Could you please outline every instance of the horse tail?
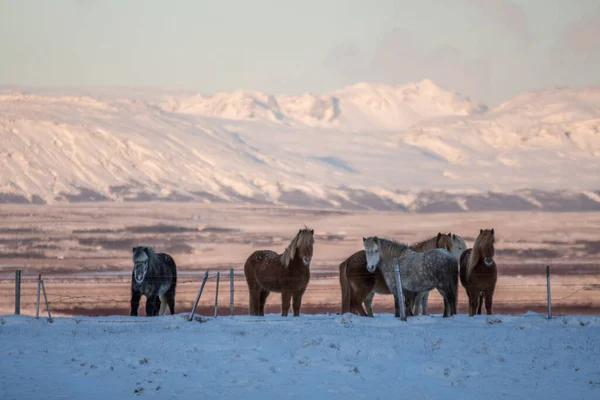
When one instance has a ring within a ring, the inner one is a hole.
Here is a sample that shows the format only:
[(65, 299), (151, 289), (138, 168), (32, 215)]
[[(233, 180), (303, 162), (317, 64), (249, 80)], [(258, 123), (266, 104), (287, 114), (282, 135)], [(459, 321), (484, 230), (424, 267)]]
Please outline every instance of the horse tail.
[(340, 276), (339, 277), (342, 297), (341, 306), (342, 304), (341, 315), (348, 312), (352, 312), (351, 305), (352, 300), (351, 287), (348, 280), (346, 273), (347, 267), (347, 260), (341, 263), (339, 267)]
[(458, 295), (459, 277), (459, 269), (458, 264), (454, 258), (450, 262), (452, 274), (450, 282), (451, 282), (450, 289), (453, 299), (453, 304), (451, 304), (452, 313), (457, 314)]

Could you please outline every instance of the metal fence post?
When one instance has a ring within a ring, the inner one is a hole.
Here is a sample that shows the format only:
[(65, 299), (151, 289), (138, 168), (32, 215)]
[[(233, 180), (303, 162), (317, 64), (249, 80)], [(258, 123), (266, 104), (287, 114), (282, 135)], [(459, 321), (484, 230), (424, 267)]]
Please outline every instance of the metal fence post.
[(20, 315), (20, 307), (21, 285), (21, 270), (16, 270), (15, 277), (15, 315)]
[(49, 305), (46, 292), (45, 290), (45, 286), (43, 280), (41, 280), (42, 291), (43, 291), (45, 302), (48, 314), (48, 320), (49, 322), (53, 322), (53, 321), (49, 307)]
[(39, 317), (40, 300), (41, 282), (41, 274), (39, 274), (38, 277), (37, 289), (36, 308), (36, 317), (34, 318), (38, 319)]
[(209, 272), (207, 271), (206, 271), (200, 288), (196, 299), (191, 313), (190, 316), (189, 321), (193, 321), (194, 314), (196, 309), (202, 293), (208, 277)]
[(217, 317), (218, 309), (218, 301), (219, 287), (220, 275), (220, 271), (217, 272), (216, 281), (215, 302), (214, 309), (214, 317)]
[(401, 313), (400, 317), (402, 321), (406, 321), (406, 313), (403, 295), (402, 284), (399, 265), (397, 257), (394, 261), (394, 272), (396, 283), (396, 295), (398, 299), (399, 304)]
[(230, 270), (230, 316), (233, 315), (234, 311), (234, 271), (232, 267)]
[(550, 267), (548, 264), (546, 267), (547, 287), (547, 298), (548, 314), (547, 318), (550, 319), (552, 318), (552, 313), (551, 294), (550, 273)]

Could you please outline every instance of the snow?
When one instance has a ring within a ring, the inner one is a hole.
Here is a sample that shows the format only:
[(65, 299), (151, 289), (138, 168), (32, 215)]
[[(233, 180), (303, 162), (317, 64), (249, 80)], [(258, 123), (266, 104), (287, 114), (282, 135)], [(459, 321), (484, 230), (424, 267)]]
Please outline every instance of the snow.
[(120, 201), (144, 194), (159, 197), (178, 195), (191, 198), (202, 192), (206, 200), (288, 202), (292, 190), (322, 204), (339, 205), (352, 196), (344, 187), (372, 194), (385, 193), (385, 199), (403, 198), (408, 190), (417, 203), (420, 191), (496, 191), (508, 193), (523, 189), (564, 190), (593, 193), (598, 190), (597, 170), (600, 166), (600, 88), (555, 89), (526, 93), (491, 109), (454, 92), (447, 91), (429, 80), (398, 86), (363, 82), (326, 94), (276, 95), (242, 89), (229, 93), (202, 94), (158, 89), (112, 88), (73, 88), (57, 89), (0, 87), (0, 161), (0, 195), (15, 194), (32, 201), (36, 196), (48, 203), (60, 202), (87, 189), (108, 200)]
[(186, 314), (152, 318), (124, 316), (55, 318), (53, 323), (24, 316), (3, 316), (0, 320), (0, 386), (5, 399), (52, 399), (217, 398), (269, 399), (288, 398), (339, 399), (355, 398), (377, 399), (410, 397), (420, 399), (495, 399), (512, 398), (561, 399), (565, 398), (596, 399), (600, 397), (600, 318), (589, 316), (556, 316), (550, 321), (543, 315), (528, 313), (520, 316), (493, 315), (469, 317), (461, 314), (446, 319), (438, 315), (413, 317), (403, 322), (388, 314), (377, 314), (373, 319), (351, 315), (302, 315), (298, 318), (236, 316), (200, 319), (188, 323)]

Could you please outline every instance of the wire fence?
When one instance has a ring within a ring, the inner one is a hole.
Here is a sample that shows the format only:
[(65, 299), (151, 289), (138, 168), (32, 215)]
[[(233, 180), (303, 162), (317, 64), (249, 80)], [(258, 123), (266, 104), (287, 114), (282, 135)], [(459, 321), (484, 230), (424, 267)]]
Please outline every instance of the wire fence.
[[(48, 306), (54, 316), (69, 316), (78, 315), (93, 316), (130, 315), (130, 295), (131, 275), (78, 279), (60, 277), (42, 276), (48, 299)], [(215, 316), (238, 315), (247, 315), (250, 293), (243, 271), (232, 269), (233, 277), (229, 271), (210, 271), (195, 313), (204, 316)], [(499, 276), (494, 295), (494, 313), (513, 314), (529, 311), (545, 312), (548, 300), (545, 270), (541, 270), (539, 275), (528, 275), (520, 278)], [(596, 314), (600, 309), (600, 270), (598, 274), (562, 274), (554, 276), (551, 287), (553, 309), (559, 312)], [(301, 310), (301, 314), (335, 314), (341, 312), (341, 290), (338, 271), (312, 273), (304, 295)], [(19, 300), (15, 294), (15, 279), (0, 279), (0, 299), (2, 303), (1, 314), (11, 314), (18, 302), (20, 314), (33, 315), (38, 301), (38, 275), (21, 273)], [(175, 314), (191, 312), (202, 281), (203, 275), (181, 278), (177, 281)], [(394, 307), (393, 296), (376, 293), (373, 304), (374, 312), (393, 312)], [(265, 313), (279, 313), (281, 309), (281, 297), (279, 293), (272, 292), (266, 302)], [(430, 313), (440, 313), (443, 309), (443, 299), (435, 289), (430, 293), (429, 302)], [(458, 313), (467, 313), (467, 294), (459, 282), (458, 303)], [(145, 299), (140, 302), (139, 316), (145, 315)], [(218, 301), (215, 308), (217, 292), (217, 272), (219, 272)], [(43, 295), (40, 301), (40, 309), (45, 309)]]

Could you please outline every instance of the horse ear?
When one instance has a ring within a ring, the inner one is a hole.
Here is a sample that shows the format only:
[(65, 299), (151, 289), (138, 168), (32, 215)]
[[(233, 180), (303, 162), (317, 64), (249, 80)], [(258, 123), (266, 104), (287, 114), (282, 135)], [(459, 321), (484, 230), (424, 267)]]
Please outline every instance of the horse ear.
[(449, 231), (448, 236), (452, 237), (452, 235)]
[(132, 252), (135, 252), (136, 251), (136, 247), (134, 246), (132, 250)]
[(314, 234), (314, 229), (311, 229), (310, 232), (312, 234)]
[(491, 229), (491, 234), (494, 234), (494, 228)]
[(480, 229), (480, 234), (483, 233), (483, 229)]
[(362, 238), (364, 243), (365, 241), (366, 243), (366, 238), (365, 237)]
[(438, 239), (442, 236), (441, 232), (438, 232), (437, 237)]

